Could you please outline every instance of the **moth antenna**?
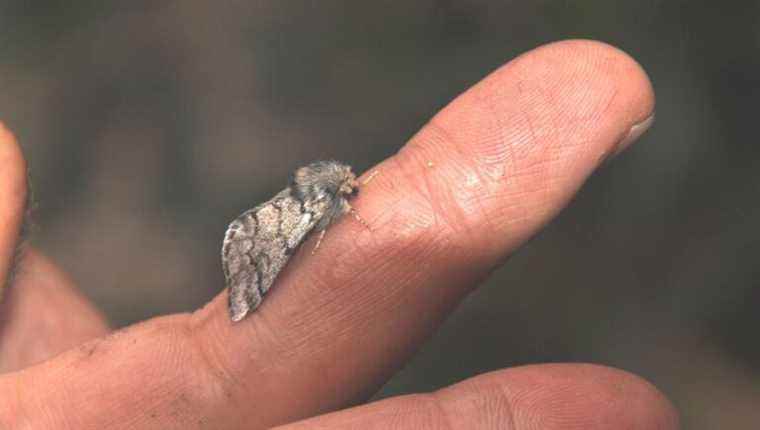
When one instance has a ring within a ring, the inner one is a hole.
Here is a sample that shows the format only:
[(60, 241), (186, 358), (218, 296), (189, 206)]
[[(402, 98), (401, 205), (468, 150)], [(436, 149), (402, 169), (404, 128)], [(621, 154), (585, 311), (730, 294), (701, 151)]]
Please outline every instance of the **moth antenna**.
[(374, 170), (362, 183), (362, 185), (366, 185), (372, 180), (380, 173), (379, 170)]

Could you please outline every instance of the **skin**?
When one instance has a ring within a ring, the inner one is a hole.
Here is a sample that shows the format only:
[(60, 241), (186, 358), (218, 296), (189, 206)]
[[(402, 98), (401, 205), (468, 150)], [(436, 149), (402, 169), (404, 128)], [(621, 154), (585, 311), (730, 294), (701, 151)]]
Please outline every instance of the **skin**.
[[(653, 116), (654, 96), (648, 78), (634, 60), (615, 48), (591, 41), (566, 41), (537, 48), (501, 67), (443, 109), (396, 154), (372, 169), (380, 172), (352, 203), (372, 227), (371, 231), (347, 217), (332, 226), (318, 253), (309, 255), (316, 237), (299, 250), (260, 309), (242, 322), (232, 325), (227, 314), (225, 291), (194, 313), (164, 316), (111, 333), (103, 319), (56, 266), (34, 250), (26, 262), (27, 269), (8, 294), (0, 312), (0, 428), (111, 429), (257, 429), (283, 424), (285, 429), (325, 428), (400, 429), (678, 429), (678, 417), (670, 402), (646, 381), (623, 371), (586, 364), (531, 365), (479, 375), (436, 392), (408, 395), (359, 406), (395, 373), (452, 310), (491, 271), (558, 213), (598, 165), (630, 144)], [(25, 191), (25, 162), (10, 132), (0, 132), (0, 269), (6, 273), (19, 227)]]

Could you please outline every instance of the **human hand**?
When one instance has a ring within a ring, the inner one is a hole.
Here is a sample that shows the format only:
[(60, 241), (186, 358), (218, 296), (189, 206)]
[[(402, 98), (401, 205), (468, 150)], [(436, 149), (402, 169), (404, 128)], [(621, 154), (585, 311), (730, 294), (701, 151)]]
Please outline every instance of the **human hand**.
[[(580, 364), (531, 365), (484, 374), (436, 392), (397, 397), (356, 407), (394, 374), (451, 311), (494, 268), (559, 212), (591, 173), (604, 159), (621, 151), (646, 129), (653, 115), (654, 95), (646, 75), (632, 59), (614, 48), (590, 41), (568, 41), (541, 47), (510, 62), (473, 87), (434, 117), (399, 153), (378, 165), (379, 173), (352, 203), (372, 227), (371, 232), (348, 218), (332, 226), (316, 255), (310, 255), (314, 237), (295, 255), (258, 311), (235, 325), (228, 318), (226, 291), (194, 313), (160, 317), (111, 333), (97, 310), (79, 295), (63, 273), (33, 249), (25, 258), (23, 274), (6, 294), (0, 318), (0, 428), (61, 429), (254, 429), (289, 423), (282, 428), (420, 428), (581, 429), (676, 429), (679, 422), (672, 406), (655, 388), (632, 374), (604, 367)], [(23, 214), (26, 188), (24, 159), (9, 131), (0, 134), (0, 273), (7, 275)]]

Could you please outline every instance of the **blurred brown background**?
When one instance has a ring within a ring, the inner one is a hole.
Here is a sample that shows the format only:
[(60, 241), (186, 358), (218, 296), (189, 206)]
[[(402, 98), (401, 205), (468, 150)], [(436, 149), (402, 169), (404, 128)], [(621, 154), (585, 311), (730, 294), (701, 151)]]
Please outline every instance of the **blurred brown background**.
[(711, 1), (617, 0), (561, 1), (305, 1), (130, 2), (0, 0), (0, 116), (17, 134), (29, 160), (37, 207), (34, 243), (61, 263), (117, 327), (155, 315), (197, 308), (224, 287), (218, 257), (221, 236), (229, 219), (283, 187), (291, 169), (318, 158), (344, 159), (361, 171), (396, 151), (433, 113), (470, 85), (517, 54), (550, 41), (578, 36), (614, 43), (639, 60), (651, 76), (658, 96), (657, 124), (633, 149), (596, 174), (577, 198), (547, 230), (518, 253), (464, 304), (408, 367), (389, 383), (380, 396), (433, 389), (484, 371), (520, 364), (553, 361), (590, 361), (624, 368), (651, 380), (682, 410), (685, 429), (754, 428), (760, 423), (760, 366), (758, 273), (760, 192), (756, 130), (760, 89), (760, 5), (749, 1), (727, 2), (718, 12)]

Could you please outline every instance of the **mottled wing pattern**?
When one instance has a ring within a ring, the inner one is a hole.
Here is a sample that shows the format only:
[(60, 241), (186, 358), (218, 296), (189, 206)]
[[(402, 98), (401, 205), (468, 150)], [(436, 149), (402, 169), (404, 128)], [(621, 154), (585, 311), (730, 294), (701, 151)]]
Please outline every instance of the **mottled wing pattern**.
[(230, 224), (225, 234), (222, 250), (222, 260), (224, 273), (229, 291), (229, 307), (231, 320), (239, 321), (259, 306), (263, 297), (271, 287), (277, 276), (284, 267), (292, 254), (318, 222), (324, 212), (297, 199), (288, 187), (267, 202), (243, 213)]

